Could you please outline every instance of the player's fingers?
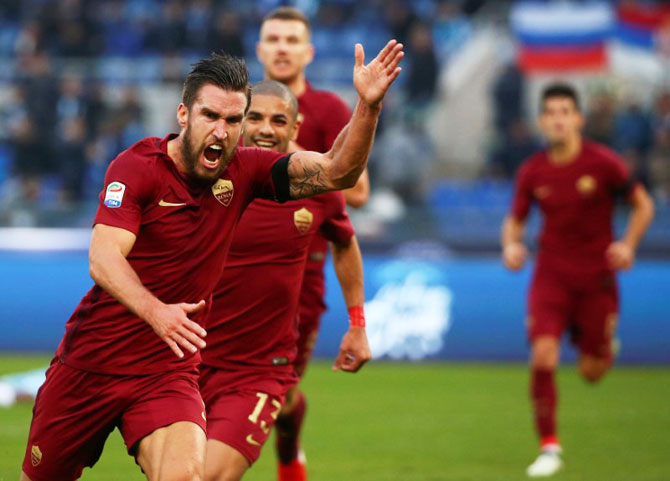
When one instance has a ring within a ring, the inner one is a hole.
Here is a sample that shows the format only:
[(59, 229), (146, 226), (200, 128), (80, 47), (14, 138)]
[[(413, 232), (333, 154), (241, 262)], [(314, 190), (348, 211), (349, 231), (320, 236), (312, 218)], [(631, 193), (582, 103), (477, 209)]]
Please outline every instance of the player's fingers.
[(342, 369), (345, 358), (345, 353), (341, 350), (338, 355), (332, 368), (333, 371), (337, 371), (341, 369)]
[(197, 347), (191, 343), (191, 342), (178, 332), (174, 332), (171, 337), (181, 348), (185, 349), (190, 352), (193, 353), (197, 352)]
[(207, 346), (206, 345), (205, 341), (195, 333), (182, 326), (182, 327), (178, 332), (180, 335), (194, 345), (201, 349)]
[(192, 314), (196, 313), (201, 310), (205, 307), (205, 302), (206, 301), (202, 300), (197, 303), (193, 304), (194, 303), (181, 303), (180, 306), (187, 314)]
[(392, 74), (404, 56), (404, 52), (399, 52), (395, 57), (394, 56), (386, 67), (385, 65), (385, 70), (388, 75)]
[(358, 43), (356, 43), (355, 48), (355, 66), (358, 67), (362, 67), (364, 64), (364, 50), (362, 44)]
[(190, 331), (193, 332), (202, 338), (206, 337), (207, 333), (205, 329), (197, 323), (187, 318), (186, 321), (183, 322), (183, 326)]
[(170, 338), (165, 338), (164, 340), (170, 348), (175, 354), (178, 358), (182, 358), (185, 356), (184, 355), (182, 351), (174, 340)]
[(383, 64), (386, 58), (392, 50), (397, 43), (398, 42), (394, 39), (393, 39), (388, 42), (387, 43), (378, 54), (376, 58), (376, 60), (377, 60)]
[(389, 67), (392, 63), (398, 59), (399, 56), (401, 59), (404, 54), (403, 49), (403, 45), (399, 43), (394, 46), (394, 47), (383, 60), (382, 65), (385, 67)]

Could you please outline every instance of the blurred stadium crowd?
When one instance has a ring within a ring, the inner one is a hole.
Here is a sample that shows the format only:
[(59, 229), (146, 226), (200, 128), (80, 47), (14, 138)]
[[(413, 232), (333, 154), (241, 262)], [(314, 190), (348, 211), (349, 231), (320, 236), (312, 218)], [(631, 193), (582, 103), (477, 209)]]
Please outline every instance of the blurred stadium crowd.
[[(372, 202), (369, 209), (398, 212), (388, 218), (421, 218), (407, 214), (418, 208), (436, 215), (413, 232), (445, 234), (440, 218), (454, 217), (440, 206), (465, 203), (500, 213), (508, 204), (511, 177), (522, 160), (541, 144), (526, 103), (528, 74), (513, 61), (498, 70), (487, 95), (491, 118), (475, 180), (470, 174), (445, 173), (436, 166), (444, 155), (429, 127), (431, 113), (442, 108), (449, 93), (442, 82), (452, 59), (472, 40), (478, 30), (503, 26), (509, 38), (508, 15), (513, 2), (457, 0), (315, 0), (238, 2), (206, 0), (6, 0), (0, 3), (0, 226), (86, 226), (90, 220), (107, 165), (115, 155), (145, 135), (164, 135), (174, 116), (173, 99), (192, 61), (218, 49), (247, 58), (253, 81), (263, 77), (254, 53), (262, 15), (286, 2), (304, 10), (312, 20), (316, 59), (306, 73), (315, 86), (334, 90), (351, 100), (350, 72), (353, 42), (362, 41), (371, 52), (392, 36), (407, 44), (408, 60), (398, 86), (388, 100), (370, 165), (373, 191), (389, 194), (381, 203)], [(617, 149), (661, 202), (670, 200), (670, 87), (654, 93), (652, 102), (624, 99), (606, 85), (591, 92), (585, 106), (586, 134)], [(483, 220), (485, 235), (497, 239), (497, 227), (487, 218)], [(149, 101), (151, 89), (158, 98), (165, 92), (162, 111)], [(474, 226), (471, 216), (462, 225)], [(407, 228), (404, 219), (398, 230)], [(467, 185), (458, 179), (467, 176)]]

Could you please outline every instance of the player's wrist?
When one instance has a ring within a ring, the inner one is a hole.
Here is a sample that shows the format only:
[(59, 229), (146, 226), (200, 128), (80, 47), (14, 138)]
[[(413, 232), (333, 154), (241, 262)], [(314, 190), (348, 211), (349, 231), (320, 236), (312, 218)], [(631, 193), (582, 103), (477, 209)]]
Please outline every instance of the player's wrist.
[(365, 328), (366, 323), (365, 322), (364, 310), (363, 306), (353, 306), (348, 308), (349, 320), (350, 327)]

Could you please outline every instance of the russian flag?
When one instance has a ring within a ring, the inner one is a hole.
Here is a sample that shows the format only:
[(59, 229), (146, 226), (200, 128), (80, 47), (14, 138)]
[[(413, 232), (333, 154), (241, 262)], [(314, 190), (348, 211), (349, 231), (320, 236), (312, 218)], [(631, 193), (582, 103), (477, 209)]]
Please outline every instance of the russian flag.
[(657, 46), (657, 35), (661, 27), (670, 28), (670, 4), (667, 2), (624, 2), (618, 7), (617, 12), (618, 21), (616, 31), (616, 39), (629, 46), (650, 50), (654, 50)]
[(554, 2), (520, 1), (515, 3), (511, 11), (510, 18), (512, 29), (518, 41), (518, 61), (523, 71), (534, 72), (593, 71), (606, 68), (608, 63), (607, 49), (606, 44), (615, 26), (615, 16), (611, 5), (602, 1), (576, 2)]

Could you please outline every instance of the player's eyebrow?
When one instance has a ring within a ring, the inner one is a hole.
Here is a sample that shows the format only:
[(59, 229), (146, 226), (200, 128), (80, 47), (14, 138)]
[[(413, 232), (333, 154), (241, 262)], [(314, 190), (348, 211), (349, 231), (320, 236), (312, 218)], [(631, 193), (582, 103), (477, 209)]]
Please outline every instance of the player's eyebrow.
[(201, 113), (209, 117), (216, 118), (221, 118), (221, 114), (205, 106), (201, 107)]
[(279, 114), (273, 114), (272, 117), (273, 120), (288, 120), (288, 116), (286, 114), (282, 113), (277, 113)]

